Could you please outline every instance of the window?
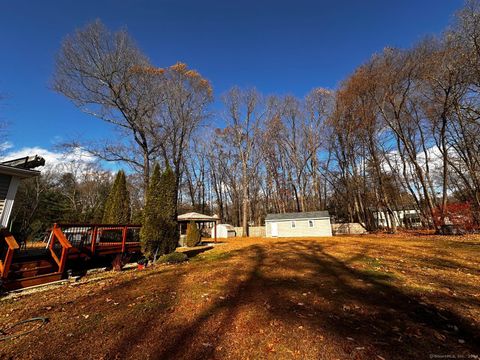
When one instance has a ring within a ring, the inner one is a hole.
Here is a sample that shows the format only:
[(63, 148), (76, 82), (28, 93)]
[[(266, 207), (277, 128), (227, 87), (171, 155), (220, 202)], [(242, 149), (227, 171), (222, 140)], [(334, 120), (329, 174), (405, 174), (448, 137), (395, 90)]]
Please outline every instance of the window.
[(291, 224), (291, 228), (295, 228), (296, 226), (295, 221), (292, 221)]
[(309, 220), (308, 223), (309, 227), (312, 228), (314, 227), (314, 221), (313, 220)]

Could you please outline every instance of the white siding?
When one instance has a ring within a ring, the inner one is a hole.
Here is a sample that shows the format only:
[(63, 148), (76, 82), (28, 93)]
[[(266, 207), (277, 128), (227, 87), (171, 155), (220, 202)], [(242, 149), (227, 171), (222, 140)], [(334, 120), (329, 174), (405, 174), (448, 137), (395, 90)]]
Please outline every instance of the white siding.
[[(278, 237), (317, 237), (332, 236), (332, 230), (329, 218), (321, 218), (323, 219), (308, 219), (286, 220), (270, 220), (266, 221), (266, 236), (271, 238), (271, 223), (276, 222), (278, 225)], [(309, 220), (313, 220), (313, 227), (309, 227)], [(295, 220), (295, 228), (292, 228), (291, 222)]]
[(20, 180), (16, 177), (12, 177), (9, 183), (8, 191), (1, 210), (0, 217), (0, 223), (2, 227), (7, 227), (14, 201)]
[(2, 216), (3, 212), (6, 201), (7, 196), (9, 187), (11, 182), (11, 176), (1, 174), (0, 177), (0, 219)]

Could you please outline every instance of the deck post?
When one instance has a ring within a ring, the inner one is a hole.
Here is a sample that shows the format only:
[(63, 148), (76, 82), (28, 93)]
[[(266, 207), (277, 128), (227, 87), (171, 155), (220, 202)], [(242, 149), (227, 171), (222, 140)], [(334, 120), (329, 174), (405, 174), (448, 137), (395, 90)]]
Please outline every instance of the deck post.
[(12, 234), (10, 233), (6, 230), (2, 230), (1, 234), (6, 243), (8, 248), (6, 254), (5, 259), (0, 259), (5, 262), (3, 262), (0, 277), (4, 279), (8, 277), (10, 266), (11, 265), (14, 254), (15, 249), (19, 249), (19, 246)]
[(53, 250), (53, 245), (55, 241), (56, 234), (55, 230), (57, 227), (57, 223), (54, 223), (52, 229), (52, 233), (51, 238), (48, 243), (48, 248), (51, 250)]
[(7, 251), (5, 260), (2, 271), (1, 278), (6, 279), (8, 276), (10, 266), (12, 261), (13, 255), (13, 250), (10, 249), (10, 247)]
[(96, 244), (97, 234), (97, 226), (94, 226), (92, 233), (91, 248), (92, 257), (95, 253)]
[(62, 252), (59, 267), (59, 273), (63, 274), (66, 265), (67, 255), (68, 249), (62, 247)]
[(122, 230), (122, 253), (124, 253), (126, 248), (127, 229), (127, 226), (124, 226)]

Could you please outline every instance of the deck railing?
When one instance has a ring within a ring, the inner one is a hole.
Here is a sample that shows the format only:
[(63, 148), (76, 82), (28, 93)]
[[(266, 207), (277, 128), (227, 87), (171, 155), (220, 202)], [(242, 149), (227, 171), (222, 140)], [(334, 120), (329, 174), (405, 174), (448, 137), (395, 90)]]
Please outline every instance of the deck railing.
[(57, 264), (59, 274), (64, 272), (67, 259), (69, 252), (72, 247), (72, 245), (65, 236), (61, 229), (55, 223), (52, 229), (52, 232), (48, 246), (52, 257)]
[(54, 228), (56, 228), (61, 231), (72, 246), (82, 251), (87, 251), (92, 255), (106, 253), (122, 253), (126, 252), (130, 249), (139, 247), (140, 241), (139, 233), (142, 225), (130, 224), (126, 225), (120, 224), (77, 224), (55, 224)]
[(0, 279), (6, 279), (8, 275), (15, 250), (19, 248), (19, 246), (12, 234), (5, 229), (1, 229), (0, 232)]

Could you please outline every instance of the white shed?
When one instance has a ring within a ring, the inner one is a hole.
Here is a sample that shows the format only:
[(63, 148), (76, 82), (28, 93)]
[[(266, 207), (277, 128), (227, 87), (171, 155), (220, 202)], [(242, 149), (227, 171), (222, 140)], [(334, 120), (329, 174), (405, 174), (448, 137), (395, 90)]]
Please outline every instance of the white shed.
[(266, 226), (266, 237), (319, 237), (332, 236), (332, 229), (330, 221), (330, 217), (328, 211), (317, 211), (315, 212), (308, 212), (276, 214), (268, 214), (265, 220)]
[(234, 237), (237, 235), (233, 226), (229, 224), (217, 224), (212, 230), (212, 238), (216, 237), (215, 236), (215, 232), (217, 234), (217, 238), (227, 238)]

